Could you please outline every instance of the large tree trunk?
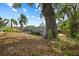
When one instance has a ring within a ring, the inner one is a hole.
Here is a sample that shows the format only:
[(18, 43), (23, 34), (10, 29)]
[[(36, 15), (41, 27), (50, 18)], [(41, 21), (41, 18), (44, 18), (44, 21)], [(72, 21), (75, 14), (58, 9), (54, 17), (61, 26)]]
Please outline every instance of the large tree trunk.
[(51, 3), (46, 3), (48, 4), (44, 3), (42, 7), (44, 9), (42, 11), (45, 17), (46, 25), (46, 36), (44, 37), (48, 38), (49, 34), (48, 36), (48, 33), (50, 30), (52, 34), (51, 36), (51, 39), (55, 39), (57, 36), (57, 28), (55, 16), (54, 12), (54, 8), (53, 8)]

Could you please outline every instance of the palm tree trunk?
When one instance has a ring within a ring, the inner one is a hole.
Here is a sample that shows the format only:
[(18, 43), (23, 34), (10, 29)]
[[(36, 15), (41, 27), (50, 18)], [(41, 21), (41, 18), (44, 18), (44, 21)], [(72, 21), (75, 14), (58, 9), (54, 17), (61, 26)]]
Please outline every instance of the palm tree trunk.
[(23, 24), (20, 24), (20, 28), (22, 31), (23, 27)]
[(44, 9), (42, 11), (45, 17), (46, 25), (46, 36), (44, 37), (48, 38), (48, 33), (51, 29), (52, 36), (51, 34), (51, 39), (55, 39), (57, 36), (57, 27), (55, 18), (54, 9), (55, 8), (53, 8), (51, 3), (47, 4), (46, 3), (42, 5), (44, 6), (42, 8)]
[(12, 20), (11, 22), (11, 29), (13, 27)]

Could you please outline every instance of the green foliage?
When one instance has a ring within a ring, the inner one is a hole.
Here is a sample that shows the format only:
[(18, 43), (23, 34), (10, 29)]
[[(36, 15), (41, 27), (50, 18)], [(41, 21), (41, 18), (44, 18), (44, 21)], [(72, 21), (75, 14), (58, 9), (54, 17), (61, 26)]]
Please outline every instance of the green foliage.
[(15, 25), (18, 25), (16, 20), (14, 19), (9, 20), (9, 19), (4, 18), (4, 19), (0, 17), (0, 27), (4, 27), (5, 26), (9, 23), (11, 23), (11, 27), (13, 27), (13, 23)]
[(41, 35), (40, 32), (36, 31), (38, 32), (33, 31), (36, 27), (32, 25), (28, 26), (27, 25), (26, 29), (30, 30), (30, 33), (36, 35)]
[(3, 27), (4, 31), (5, 32), (12, 32), (14, 30), (12, 28), (8, 27)]
[(32, 56), (39, 56), (41, 55), (37, 52), (32, 52)]
[(34, 27), (36, 26), (31, 25), (29, 26), (27, 26), (26, 29), (32, 30), (37, 27)]
[(14, 3), (12, 6), (15, 8), (21, 8), (22, 4), (21, 6), (21, 3)]
[(60, 24), (59, 27), (60, 29), (63, 33), (64, 34), (68, 36), (70, 36), (70, 21), (68, 20), (66, 20)]
[(20, 32), (20, 30), (14, 28), (8, 27), (4, 27), (2, 28), (4, 32)]
[[(79, 24), (78, 20), (79, 18), (79, 8), (77, 7), (79, 7), (77, 3), (72, 3), (74, 4), (62, 4), (62, 7), (61, 5), (59, 10), (58, 8), (57, 16), (59, 17), (56, 17), (60, 19), (61, 17), (62, 19), (61, 15), (65, 16), (66, 15), (68, 19), (68, 21), (70, 21), (68, 25), (68, 29), (67, 27), (62, 25), (61, 27), (65, 27), (63, 28), (66, 29), (68, 35), (69, 34), (72, 38), (76, 38), (77, 36), (77, 32), (79, 32), (75, 29), (77, 29), (77, 26), (79, 26), (78, 24)], [(67, 25), (67, 24), (66, 23), (66, 25)], [(64, 29), (64, 31), (65, 31), (65, 30)]]
[(11, 22), (16, 25), (18, 25), (16, 20), (15, 19), (11, 19)]
[(48, 39), (51, 40), (52, 38), (52, 31), (50, 29), (47, 34), (48, 35)]
[(33, 32), (32, 30), (31, 34), (38, 35), (42, 35), (38, 32)]
[(8, 22), (8, 19), (4, 19), (0, 17), (0, 27), (6, 26)]
[[(77, 32), (78, 27), (77, 29), (78, 25), (77, 22), (79, 23), (77, 20), (78, 20), (79, 17), (76, 15), (72, 15), (69, 19), (70, 21), (70, 25), (69, 23), (70, 29), (69, 27), (70, 31), (70, 34), (72, 38), (76, 38), (77, 36), (77, 34), (78, 30)], [(74, 21), (74, 19), (75, 19), (75, 20)]]
[(73, 52), (69, 50), (64, 50), (64, 56), (72, 56), (73, 54)]
[(24, 14), (20, 14), (19, 21), (20, 26), (23, 27), (24, 24), (25, 26), (27, 22), (27, 18)]

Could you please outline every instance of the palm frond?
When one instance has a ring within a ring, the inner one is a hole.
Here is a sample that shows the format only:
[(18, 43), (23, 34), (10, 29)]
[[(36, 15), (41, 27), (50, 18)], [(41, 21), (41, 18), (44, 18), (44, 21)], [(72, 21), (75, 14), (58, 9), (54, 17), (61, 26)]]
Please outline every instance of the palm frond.
[(20, 3), (13, 3), (12, 7), (13, 6), (16, 10), (16, 8), (21, 8), (22, 4)]

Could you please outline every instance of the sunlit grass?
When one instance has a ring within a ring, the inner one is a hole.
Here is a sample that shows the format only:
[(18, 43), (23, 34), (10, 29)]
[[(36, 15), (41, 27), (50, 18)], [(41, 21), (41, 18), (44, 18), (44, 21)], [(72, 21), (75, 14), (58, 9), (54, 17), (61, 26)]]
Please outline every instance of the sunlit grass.
[[(79, 40), (77, 39), (72, 39), (68, 37), (64, 36), (60, 36), (59, 39), (58, 39), (54, 41), (49, 41), (40, 36), (33, 35), (24, 33), (19, 32), (21, 33), (12, 32), (8, 32), (6, 33), (0, 33), (0, 55), (33, 55), (31, 56), (39, 55), (43, 56), (41, 55), (79, 55), (78, 50), (79, 52)], [(4, 48), (3, 46), (4, 44)]]

